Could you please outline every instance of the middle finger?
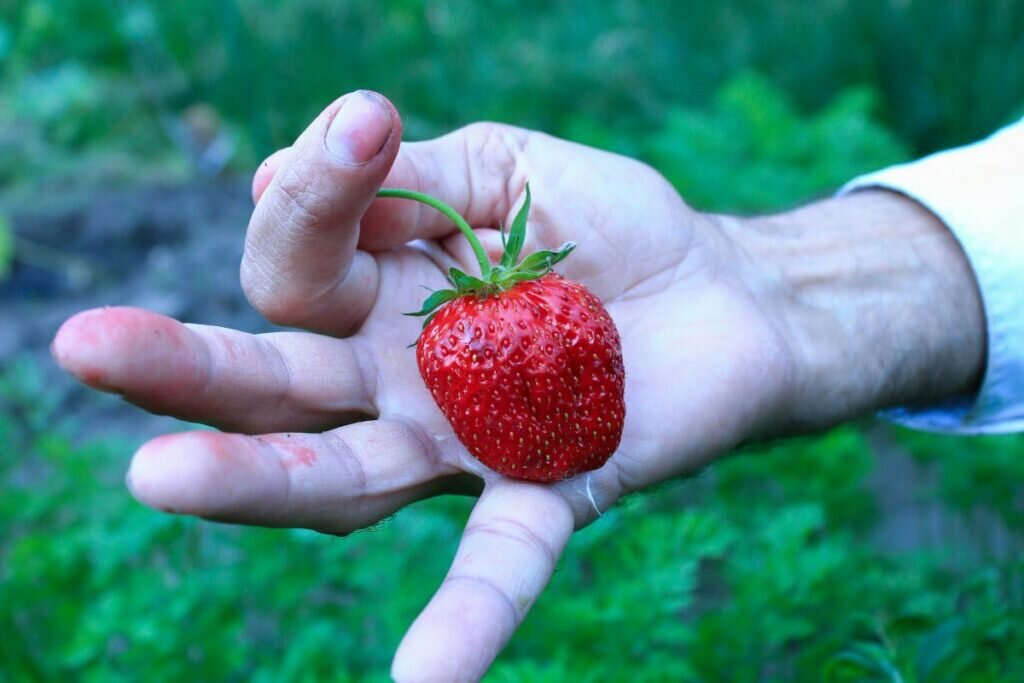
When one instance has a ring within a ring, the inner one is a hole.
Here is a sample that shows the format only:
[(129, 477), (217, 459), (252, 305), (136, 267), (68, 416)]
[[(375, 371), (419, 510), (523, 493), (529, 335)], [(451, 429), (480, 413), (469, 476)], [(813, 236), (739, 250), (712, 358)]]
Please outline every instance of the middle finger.
[(473, 482), (445, 458), (440, 445), (415, 425), (393, 419), (354, 424), (321, 434), (284, 433), (255, 436), (199, 431), (162, 436), (143, 445), (133, 458), (127, 480), (133, 495), (148, 507), (220, 521), (274, 527), (300, 527), (341, 535), (374, 524), (406, 505), (442, 491), (472, 492)]

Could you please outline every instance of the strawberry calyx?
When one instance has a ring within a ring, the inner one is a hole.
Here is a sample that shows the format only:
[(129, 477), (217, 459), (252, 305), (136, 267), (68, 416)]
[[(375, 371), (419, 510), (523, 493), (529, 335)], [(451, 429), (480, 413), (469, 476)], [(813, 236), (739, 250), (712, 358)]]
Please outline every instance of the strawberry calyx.
[(433, 291), (424, 302), (421, 310), (404, 314), (412, 316), (427, 316), (424, 322), (424, 328), (440, 307), (457, 298), (464, 296), (475, 296), (483, 298), (503, 292), (521, 282), (540, 278), (550, 272), (554, 265), (565, 259), (576, 246), (574, 242), (567, 242), (554, 250), (540, 250), (519, 260), (525, 240), (527, 220), (531, 203), (530, 187), (527, 182), (524, 202), (514, 219), (508, 233), (501, 225), (501, 235), (504, 251), (498, 264), (492, 264), (479, 240), (466, 220), (450, 206), (437, 198), (416, 191), (393, 188), (384, 188), (378, 191), (377, 196), (387, 198), (403, 198), (421, 202), (439, 211), (452, 220), (470, 243), (480, 268), (480, 277), (474, 277), (454, 267), (450, 267), (447, 277), (453, 288)]

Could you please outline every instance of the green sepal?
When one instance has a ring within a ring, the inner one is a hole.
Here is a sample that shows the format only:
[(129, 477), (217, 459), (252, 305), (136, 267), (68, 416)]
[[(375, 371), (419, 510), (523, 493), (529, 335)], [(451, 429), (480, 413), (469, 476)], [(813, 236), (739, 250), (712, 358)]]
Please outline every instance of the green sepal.
[(428, 315), (434, 312), (437, 308), (461, 295), (458, 291), (447, 289), (434, 291), (424, 302), (422, 309), (417, 312), (412, 312), (404, 313), (403, 315), (418, 317)]
[(450, 218), (470, 242), (481, 269), (481, 277), (475, 277), (453, 267), (448, 270), (447, 277), (453, 288), (433, 292), (424, 302), (421, 311), (404, 314), (412, 316), (425, 317), (423, 328), (429, 324), (440, 307), (459, 297), (472, 295), (482, 300), (510, 289), (521, 282), (542, 278), (549, 273), (555, 265), (565, 259), (575, 248), (575, 243), (567, 242), (554, 250), (544, 250), (527, 255), (520, 264), (519, 259), (525, 243), (528, 217), (532, 201), (530, 186), (526, 183), (523, 203), (508, 229), (503, 223), (499, 223), (499, 233), (504, 251), (498, 265), (490, 263), (482, 246), (468, 223), (449, 206), (441, 201), (418, 192), (391, 188), (380, 190), (378, 196), (412, 199), (424, 203), (437, 209)]
[(501, 282), (504, 289), (508, 289), (508, 285), (511, 284), (537, 279), (543, 276), (545, 272), (518, 269), (502, 278)]
[(449, 279), (455, 286), (458, 294), (481, 291), (485, 289), (487, 285), (483, 280), (469, 275), (454, 267), (449, 269)]
[(507, 241), (504, 245), (505, 249), (500, 264), (503, 268), (510, 269), (516, 265), (523, 246), (525, 242), (527, 219), (531, 203), (531, 194), (528, 182), (525, 187), (525, 199), (523, 204), (513, 221)]
[[(422, 325), (421, 330), (425, 330), (426, 328), (437, 314), (439, 311), (435, 310), (430, 313), (424, 320)], [(413, 342), (414, 346), (416, 342)]]
[(523, 271), (531, 271), (543, 274), (550, 270), (553, 266), (563, 260), (572, 252), (576, 245), (572, 242), (567, 242), (555, 250), (544, 250), (536, 252), (527, 257), (519, 266), (516, 270)]

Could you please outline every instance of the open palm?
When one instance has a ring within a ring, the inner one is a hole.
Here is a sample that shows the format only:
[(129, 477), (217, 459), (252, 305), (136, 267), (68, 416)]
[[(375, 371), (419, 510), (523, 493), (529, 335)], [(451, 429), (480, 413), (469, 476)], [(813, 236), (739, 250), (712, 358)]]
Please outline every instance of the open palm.
[[(475, 680), (482, 675), (542, 591), (570, 535), (627, 493), (691, 470), (756, 432), (777, 406), (785, 377), (786, 348), (745, 284), (751, 269), (717, 220), (691, 211), (656, 172), (637, 162), (539, 134), (493, 124), (477, 124), (430, 142), (402, 144), (398, 113), (379, 96), (359, 92), (331, 105), (295, 143), (266, 161), (253, 184), (258, 203), (248, 233), (241, 280), (252, 303), (273, 322), (308, 330), (260, 335), (181, 323), (138, 309), (112, 308), (81, 313), (63, 326), (53, 347), (61, 365), (92, 386), (115, 391), (147, 409), (217, 426), (225, 432), (198, 431), (160, 437), (143, 446), (132, 461), (128, 483), (139, 500), (158, 509), (247, 524), (306, 527), (340, 535), (372, 524), (417, 500), (443, 493), (480, 494), (447, 578), (403, 640), (392, 669), (397, 680)], [(421, 381), (410, 345), (420, 322), (400, 314), (420, 307), (427, 288), (443, 288), (447, 267), (476, 268), (469, 245), (447, 218), (427, 207), (397, 199), (373, 199), (380, 185), (415, 189), (441, 198), (465, 216), (495, 258), (501, 249), (496, 225), (510, 222), (528, 179), (535, 193), (525, 253), (575, 240), (579, 246), (558, 270), (585, 285), (605, 302), (621, 333), (627, 379), (625, 428), (619, 450), (602, 469), (552, 485), (517, 482), (489, 471), (465, 452)], [(327, 128), (347, 109), (347, 158), (331, 150)]]

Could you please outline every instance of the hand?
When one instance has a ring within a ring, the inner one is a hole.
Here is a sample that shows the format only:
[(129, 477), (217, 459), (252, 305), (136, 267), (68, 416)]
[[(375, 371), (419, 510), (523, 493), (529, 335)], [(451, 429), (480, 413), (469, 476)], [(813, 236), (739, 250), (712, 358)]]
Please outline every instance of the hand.
[[(310, 330), (252, 336), (238, 331), (180, 323), (144, 310), (117, 308), (84, 312), (65, 323), (54, 342), (55, 359), (92, 387), (116, 392), (147, 410), (211, 424), (233, 433), (198, 431), (156, 438), (135, 453), (128, 483), (137, 499), (159, 510), (245, 524), (306, 527), (338, 535), (373, 524), (414, 501), (448, 492), (480, 495), (446, 580), (404, 637), (391, 670), (397, 680), (474, 680), (480, 678), (544, 588), (572, 531), (588, 523), (623, 495), (694, 470), (747, 438), (778, 433), (791, 425), (828, 423), (866, 406), (849, 400), (830, 415), (808, 417), (808, 378), (820, 379), (820, 355), (809, 354), (801, 316), (786, 307), (795, 286), (781, 272), (759, 265), (764, 231), (734, 220), (694, 213), (659, 174), (637, 162), (522, 129), (478, 123), (427, 143), (401, 143), (401, 120), (391, 104), (374, 93), (350, 93), (326, 109), (291, 147), (272, 155), (256, 173), (253, 190), (257, 205), (249, 227), (241, 275), (248, 298), (272, 322)], [(437, 196), (464, 214), (494, 258), (500, 250), (497, 223), (511, 221), (529, 179), (535, 195), (526, 252), (575, 240), (580, 246), (558, 269), (603, 298), (621, 333), (625, 363), (627, 415), (620, 450), (602, 469), (552, 486), (519, 482), (489, 472), (465, 452), (421, 382), (411, 348), (421, 323), (400, 313), (418, 309), (428, 288), (440, 288), (450, 264), (472, 273), (476, 262), (462, 235), (440, 214), (417, 203), (373, 197), (380, 185), (413, 189)]]

